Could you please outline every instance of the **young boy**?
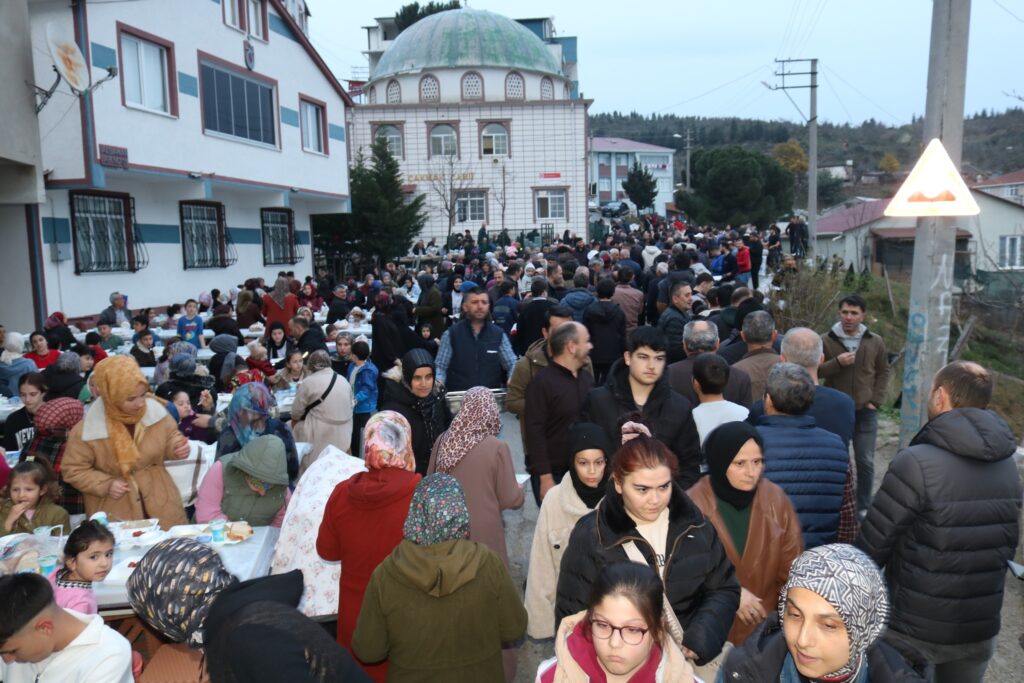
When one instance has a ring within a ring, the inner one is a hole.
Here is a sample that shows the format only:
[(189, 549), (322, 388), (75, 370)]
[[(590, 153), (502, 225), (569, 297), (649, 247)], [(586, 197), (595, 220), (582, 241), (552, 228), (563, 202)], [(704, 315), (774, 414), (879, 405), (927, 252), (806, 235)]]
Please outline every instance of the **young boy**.
[(139, 335), (144, 331), (149, 329), (149, 319), (143, 315), (133, 316), (130, 322), (133, 333), (132, 342), (133, 344), (138, 342)]
[(47, 579), (34, 573), (22, 573), (0, 577), (0, 656), (0, 680), (8, 683), (133, 683), (131, 647), (125, 638), (104, 624), (102, 617), (95, 615), (85, 615), (63, 609), (56, 605), (52, 587)]
[(356, 403), (353, 412), (353, 426), (351, 452), (355, 457), (362, 457), (362, 431), (372, 413), (376, 412), (378, 396), (378, 370), (374, 363), (369, 360), (370, 350), (368, 343), (362, 340), (352, 342), (351, 353), (351, 361), (348, 377)]
[(116, 352), (123, 342), (120, 337), (112, 333), (112, 328), (109, 322), (102, 321), (97, 324), (97, 329), (100, 339), (97, 345), (106, 352)]
[(156, 357), (153, 350), (154, 340), (154, 334), (151, 330), (147, 329), (137, 334), (137, 342), (132, 348), (130, 353), (135, 359), (140, 367), (155, 367), (157, 363)]
[(198, 316), (198, 302), (194, 299), (188, 299), (185, 305), (185, 314), (178, 320), (177, 327), (177, 333), (183, 341), (190, 343), (200, 349), (206, 347), (204, 332), (203, 320)]

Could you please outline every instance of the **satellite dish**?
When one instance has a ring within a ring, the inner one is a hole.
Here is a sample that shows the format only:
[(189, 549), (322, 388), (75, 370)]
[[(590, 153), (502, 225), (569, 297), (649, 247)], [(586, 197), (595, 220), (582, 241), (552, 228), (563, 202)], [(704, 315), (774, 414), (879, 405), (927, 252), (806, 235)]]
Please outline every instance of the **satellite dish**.
[(54, 22), (48, 22), (46, 32), (47, 45), (56, 71), (68, 84), (72, 91), (78, 94), (88, 91), (90, 84), (90, 74), (86, 61), (72, 35), (63, 27)]
[(74, 95), (81, 96), (97, 88), (103, 83), (116, 77), (118, 72), (116, 65), (107, 67), (107, 76), (92, 85), (89, 66), (73, 37), (66, 28), (53, 22), (48, 22), (46, 29), (46, 40), (53, 63), (53, 68), (57, 75), (56, 80), (48, 90), (32, 83), (27, 83), (40, 99), (36, 108), (37, 114), (43, 109), (56, 90), (62, 79), (66, 82)]

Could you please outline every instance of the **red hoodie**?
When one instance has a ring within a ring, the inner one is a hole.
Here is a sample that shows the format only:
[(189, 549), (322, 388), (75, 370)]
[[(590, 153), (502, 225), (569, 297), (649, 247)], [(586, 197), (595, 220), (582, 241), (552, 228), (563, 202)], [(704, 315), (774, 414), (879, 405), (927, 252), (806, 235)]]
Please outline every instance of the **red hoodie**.
[(738, 269), (738, 273), (750, 272), (752, 269), (751, 257), (749, 248), (745, 245), (738, 248), (738, 251), (736, 256)]

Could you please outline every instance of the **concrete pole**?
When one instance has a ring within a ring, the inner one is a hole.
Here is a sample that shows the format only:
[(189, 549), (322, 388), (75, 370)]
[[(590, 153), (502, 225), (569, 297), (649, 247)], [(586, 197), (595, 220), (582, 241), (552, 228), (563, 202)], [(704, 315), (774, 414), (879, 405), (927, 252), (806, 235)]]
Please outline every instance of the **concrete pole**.
[(809, 160), (808, 183), (808, 255), (813, 257), (816, 250), (816, 244), (817, 234), (816, 230), (817, 212), (818, 158), (817, 145), (818, 124), (817, 113), (817, 59), (810, 59), (810, 101), (809, 126), (809, 143), (808, 152)]
[(691, 189), (690, 167), (691, 155), (691, 129), (686, 129), (686, 145), (685, 149), (686, 153), (686, 182), (685, 186), (688, 194)]
[[(903, 373), (900, 445), (904, 448), (928, 420), (928, 405), (933, 377), (947, 362), (949, 340), (957, 218), (920, 218), (916, 227), (909, 314)], [(941, 139), (955, 166), (960, 169), (962, 149), (964, 103), (971, 1), (967, 0), (934, 0), (923, 143), (937, 137)]]

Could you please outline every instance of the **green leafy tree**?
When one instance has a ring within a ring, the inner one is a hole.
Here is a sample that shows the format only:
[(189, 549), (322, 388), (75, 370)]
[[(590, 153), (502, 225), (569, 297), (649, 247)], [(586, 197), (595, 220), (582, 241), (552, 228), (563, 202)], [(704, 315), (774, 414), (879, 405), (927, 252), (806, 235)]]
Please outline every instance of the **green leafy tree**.
[(624, 191), (639, 211), (645, 208), (652, 208), (657, 194), (657, 182), (648, 169), (635, 161), (622, 185)]
[(709, 149), (698, 149), (693, 155), (691, 166), (692, 174), (692, 193), (676, 192), (674, 201), (696, 222), (716, 225), (752, 223), (762, 226), (791, 211), (793, 199), (793, 174), (784, 168), (773, 157), (736, 146)]
[(835, 205), (843, 199), (843, 181), (840, 179), (825, 171), (819, 171), (817, 188), (818, 202), (819, 207), (826, 207)]
[(422, 19), (433, 14), (453, 9), (461, 9), (461, 4), (459, 0), (452, 0), (449, 2), (430, 2), (421, 6), (417, 1), (403, 6), (397, 11), (394, 18), (399, 32), (400, 33), (413, 24)]

